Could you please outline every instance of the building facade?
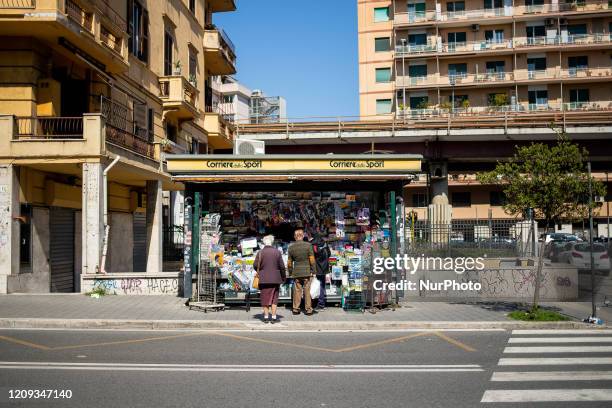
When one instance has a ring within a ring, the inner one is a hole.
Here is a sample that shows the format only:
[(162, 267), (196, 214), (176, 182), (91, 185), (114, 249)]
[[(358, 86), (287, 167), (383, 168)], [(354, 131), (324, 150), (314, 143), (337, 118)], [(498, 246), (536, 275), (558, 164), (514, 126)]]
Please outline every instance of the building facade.
[(412, 0), (378, 1), (358, 0), (360, 108), (361, 117), (413, 116), (448, 111), (455, 113), (471, 113), (509, 110), (523, 112), (530, 111), (604, 109), (612, 107), (612, 81), (612, 7), (607, 0), (462, 0), (456, 1)]
[(235, 49), (223, 31), (213, 24), (214, 13), (236, 10), (234, 0), (59, 0), (8, 0), (0, 3), (0, 195), (3, 209), (0, 215), (0, 292), (79, 292), (82, 279), (106, 272), (144, 273), (153, 275), (165, 272), (162, 251), (164, 220), (162, 208), (168, 191), (181, 190), (184, 186), (172, 182), (164, 166), (163, 156), (166, 152), (197, 153), (232, 148), (234, 130), (212, 102), (212, 77), (235, 73)]

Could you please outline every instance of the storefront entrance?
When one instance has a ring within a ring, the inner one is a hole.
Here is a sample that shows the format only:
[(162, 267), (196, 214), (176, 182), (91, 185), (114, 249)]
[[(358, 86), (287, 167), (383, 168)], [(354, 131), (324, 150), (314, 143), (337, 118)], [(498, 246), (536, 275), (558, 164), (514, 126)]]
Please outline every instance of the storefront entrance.
[[(349, 157), (314, 156), (299, 158), (267, 156), (245, 158), (236, 156), (190, 156), (168, 157), (169, 169), (177, 179), (186, 182), (187, 219), (186, 232), (192, 238), (186, 250), (185, 274), (212, 273), (220, 299), (226, 304), (243, 301), (254, 274), (253, 261), (264, 235), (275, 235), (275, 245), (287, 260), (287, 250), (296, 229), (304, 229), (308, 240), (323, 240), (330, 250), (329, 271), (324, 281), (328, 304), (340, 304), (346, 309), (362, 309), (368, 304), (393, 302), (397, 294), (389, 291), (374, 293), (369, 282), (373, 258), (395, 256), (401, 249), (401, 239), (403, 206), (401, 200), (403, 186), (411, 181), (412, 174), (420, 169), (420, 157), (392, 155)], [(281, 286), (280, 302), (291, 301), (290, 284)], [(399, 279), (397, 271), (389, 271), (388, 281)], [(196, 293), (204, 289), (196, 286)], [(217, 225), (211, 227), (212, 219)]]

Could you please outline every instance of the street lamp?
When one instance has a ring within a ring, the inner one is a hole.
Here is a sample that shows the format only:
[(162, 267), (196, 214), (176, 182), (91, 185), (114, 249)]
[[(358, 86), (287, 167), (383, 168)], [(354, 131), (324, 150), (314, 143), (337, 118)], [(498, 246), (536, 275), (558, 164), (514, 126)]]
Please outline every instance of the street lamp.
[[(402, 84), (402, 96), (403, 110), (405, 111), (406, 109), (406, 96), (405, 75), (405, 60), (406, 44), (407, 40), (403, 37), (400, 41), (402, 45), (402, 79), (403, 77)], [(401, 112), (404, 114), (406, 112)]]

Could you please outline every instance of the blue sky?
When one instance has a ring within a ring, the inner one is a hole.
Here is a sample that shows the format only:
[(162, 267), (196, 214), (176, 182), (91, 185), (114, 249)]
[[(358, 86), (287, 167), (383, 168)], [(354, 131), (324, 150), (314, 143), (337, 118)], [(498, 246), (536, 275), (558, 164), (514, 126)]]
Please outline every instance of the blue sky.
[(260, 89), (270, 96), (283, 96), (287, 101), (288, 117), (327, 116), (356, 116), (359, 112), (357, 46), (357, 9), (355, 0), (236, 0), (238, 11), (227, 13), (218, 13), (213, 16), (213, 22), (225, 30), (236, 46), (238, 61), (237, 79), (251, 89)]

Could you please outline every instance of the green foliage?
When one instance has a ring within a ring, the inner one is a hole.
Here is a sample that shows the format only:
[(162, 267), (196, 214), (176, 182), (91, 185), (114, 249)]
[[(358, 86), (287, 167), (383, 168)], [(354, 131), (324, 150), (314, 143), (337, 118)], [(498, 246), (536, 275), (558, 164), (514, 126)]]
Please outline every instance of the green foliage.
[(529, 321), (566, 321), (570, 319), (566, 316), (560, 314), (560, 313), (550, 310), (542, 309), (538, 307), (534, 307), (534, 308), (528, 311), (522, 310), (517, 310), (509, 313), (509, 317), (516, 320)]
[(110, 292), (103, 286), (95, 286), (90, 292), (86, 292), (85, 295), (88, 296), (96, 295), (100, 297), (108, 295), (110, 295)]
[[(479, 174), (478, 178), (481, 183), (498, 185), (502, 186), (507, 201), (503, 209), (509, 214), (516, 216), (524, 215), (529, 207), (534, 209), (536, 218), (545, 220), (548, 227), (563, 220), (574, 220), (586, 217), (588, 213), (588, 176), (586, 172), (587, 150), (571, 142), (564, 133), (554, 129), (558, 135), (557, 144), (552, 146), (542, 143), (533, 143), (528, 146), (517, 147), (514, 156), (505, 162), (498, 162), (494, 170)], [(593, 196), (605, 196), (605, 185), (592, 178)], [(599, 205), (593, 202), (593, 207)]]
[(507, 94), (503, 93), (498, 93), (500, 94), (493, 94), (489, 96), (489, 106), (500, 107), (509, 105), (509, 98)]
[(462, 108), (466, 108), (466, 109), (470, 107), (470, 103), (469, 99), (463, 99), (461, 102), (461, 106)]

